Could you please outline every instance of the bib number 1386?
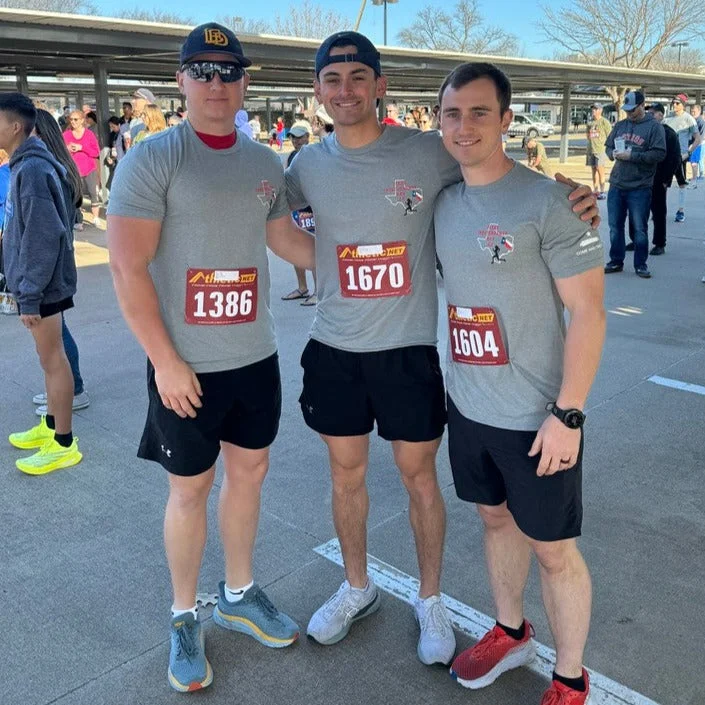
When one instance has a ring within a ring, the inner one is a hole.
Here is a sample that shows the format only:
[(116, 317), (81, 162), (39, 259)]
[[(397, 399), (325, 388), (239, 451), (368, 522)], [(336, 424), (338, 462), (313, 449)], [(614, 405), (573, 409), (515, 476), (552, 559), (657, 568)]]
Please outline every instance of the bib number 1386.
[(189, 269), (187, 275), (185, 316), (186, 322), (193, 325), (229, 325), (250, 322), (256, 320), (257, 310), (257, 291), (258, 283), (257, 270), (252, 268), (235, 270)]

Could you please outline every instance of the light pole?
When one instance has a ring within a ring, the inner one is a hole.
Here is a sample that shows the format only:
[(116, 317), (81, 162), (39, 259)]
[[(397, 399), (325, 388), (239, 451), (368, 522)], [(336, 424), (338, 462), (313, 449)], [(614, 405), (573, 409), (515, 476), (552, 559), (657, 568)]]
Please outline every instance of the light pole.
[(372, 4), (376, 6), (384, 5), (384, 46), (388, 45), (387, 44), (387, 5), (397, 3), (399, 0), (372, 0)]
[(681, 64), (681, 52), (683, 47), (689, 46), (689, 42), (685, 41), (679, 41), (671, 44), (670, 46), (673, 48), (678, 48), (678, 65), (680, 70)]

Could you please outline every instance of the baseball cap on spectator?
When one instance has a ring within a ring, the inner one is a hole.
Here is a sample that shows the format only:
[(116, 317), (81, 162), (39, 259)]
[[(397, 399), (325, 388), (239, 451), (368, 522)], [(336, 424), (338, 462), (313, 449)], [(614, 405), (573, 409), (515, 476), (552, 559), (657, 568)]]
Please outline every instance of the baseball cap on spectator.
[[(315, 69), (317, 78), (321, 70), (331, 64), (338, 63), (359, 62), (373, 69), (378, 78), (381, 74), (380, 55), (373, 43), (366, 37), (358, 32), (350, 31), (342, 31), (329, 36), (320, 46), (316, 54)], [(330, 55), (331, 50), (337, 47), (347, 47), (354, 46), (357, 51), (350, 54)]]
[(156, 99), (153, 93), (149, 90), (145, 88), (139, 88), (133, 92), (132, 97), (136, 99), (141, 99), (146, 100), (148, 104), (152, 104), (156, 103)]
[(625, 101), (621, 109), (629, 113), (645, 102), (645, 98), (643, 92), (639, 91), (629, 91), (625, 96)]
[(689, 99), (687, 94), (681, 93), (674, 96), (673, 102), (679, 102), (683, 104), (684, 106), (687, 105)]
[(200, 54), (221, 54), (225, 58), (229, 58), (244, 68), (251, 66), (252, 61), (245, 57), (241, 44), (233, 32), (226, 27), (214, 22), (200, 25), (192, 30), (183, 43), (180, 54), (180, 60), (181, 66)]
[(310, 134), (308, 129), (303, 125), (293, 125), (289, 130), (289, 135), (292, 137), (302, 137), (307, 134)]
[(666, 111), (664, 105), (661, 103), (655, 102), (657, 103), (652, 103), (648, 108), (648, 110), (661, 113), (661, 114), (665, 115)]
[(591, 110), (592, 109), (602, 109), (603, 107), (603, 105), (599, 103), (595, 102), (589, 106)]

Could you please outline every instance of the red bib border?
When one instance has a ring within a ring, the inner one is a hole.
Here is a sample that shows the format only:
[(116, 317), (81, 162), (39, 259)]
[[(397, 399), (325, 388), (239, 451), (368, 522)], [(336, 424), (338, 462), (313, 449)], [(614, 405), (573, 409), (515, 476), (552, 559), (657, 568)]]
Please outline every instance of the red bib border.
[(454, 362), (477, 365), (505, 365), (509, 362), (496, 311), (489, 307), (462, 307), (448, 304), (448, 312), (451, 356)]
[(239, 269), (212, 269), (188, 268), (187, 273), (185, 315), (186, 323), (194, 325), (227, 325), (254, 322), (257, 316), (258, 286), (257, 268)]
[(344, 298), (378, 298), (404, 296), (411, 294), (412, 286), (408, 252), (409, 244), (403, 240), (394, 242), (366, 245), (338, 245), (337, 252), (341, 292)]

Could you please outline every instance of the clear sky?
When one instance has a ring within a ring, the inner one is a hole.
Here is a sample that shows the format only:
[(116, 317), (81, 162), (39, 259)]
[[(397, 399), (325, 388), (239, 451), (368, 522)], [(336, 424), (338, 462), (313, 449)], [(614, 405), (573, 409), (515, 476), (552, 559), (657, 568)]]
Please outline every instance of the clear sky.
[[(200, 0), (196, 3), (191, 0), (142, 0), (138, 3), (124, 0), (118, 6), (161, 9), (167, 11), (176, 11), (195, 18), (199, 22), (210, 21), (221, 15), (234, 15), (249, 19), (272, 19), (278, 13), (284, 15), (289, 9), (297, 4), (294, 0), (282, 0), (259, 2), (227, 2), (223, 0)], [(544, 15), (536, 0), (525, 2), (518, 0), (480, 0), (479, 5), (482, 14), (488, 24), (500, 26), (518, 36), (525, 56), (535, 58), (550, 58), (552, 51), (550, 44), (537, 42), (541, 38), (534, 29), (535, 23)], [(388, 43), (393, 46), (398, 31), (403, 27), (412, 23), (417, 12), (426, 5), (433, 4), (451, 10), (456, 0), (400, 0), (395, 4), (388, 5)], [(383, 40), (383, 6), (375, 6), (368, 0), (360, 30), (381, 46)], [(312, 0), (318, 5), (335, 10), (355, 21), (360, 5), (360, 0)], [(117, 6), (104, 0), (98, 0), (99, 14), (110, 14), (106, 8)]]

